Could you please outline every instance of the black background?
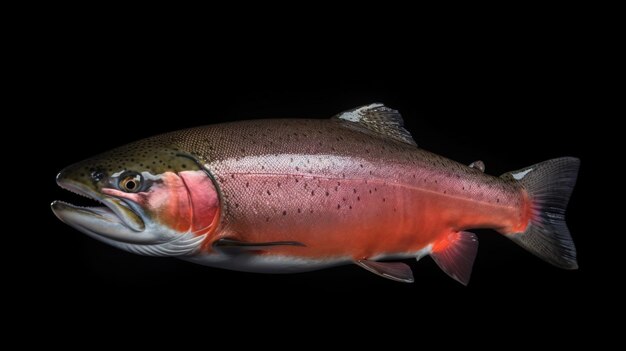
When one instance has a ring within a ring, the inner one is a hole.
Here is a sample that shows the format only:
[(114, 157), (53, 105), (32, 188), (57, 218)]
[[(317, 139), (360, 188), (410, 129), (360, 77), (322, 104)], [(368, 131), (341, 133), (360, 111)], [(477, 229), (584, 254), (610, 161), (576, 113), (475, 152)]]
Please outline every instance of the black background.
[[(521, 326), (524, 319), (546, 327), (556, 320), (562, 325), (581, 326), (588, 313), (596, 312), (598, 299), (584, 292), (602, 285), (602, 291), (612, 295), (614, 282), (602, 280), (601, 246), (591, 214), (597, 183), (591, 178), (600, 165), (588, 137), (607, 128), (598, 110), (596, 83), (585, 58), (573, 42), (496, 41), (481, 44), (475, 41), (444, 43), (438, 49), (415, 44), (379, 45), (366, 41), (347, 41), (325, 49), (289, 42), (270, 46), (261, 40), (237, 41), (201, 49), (192, 47), (160, 49), (156, 44), (145, 50), (142, 42), (95, 43), (72, 38), (58, 42), (43, 40), (40, 53), (48, 59), (38, 61), (29, 87), (37, 98), (24, 105), (25, 115), (36, 115), (46, 121), (36, 126), (45, 132), (36, 161), (37, 190), (25, 226), (39, 228), (31, 233), (33, 251), (16, 262), (25, 268), (18, 273), (19, 285), (39, 312), (51, 319), (68, 315), (79, 323), (112, 317), (120, 323), (135, 321), (139, 324), (197, 316), (214, 322), (216, 313), (243, 329), (279, 319), (282, 326), (321, 318), (331, 325), (360, 321), (369, 330), (377, 322), (392, 328), (401, 317), (419, 323), (475, 325), (477, 317), (493, 327)], [(420, 147), (466, 164), (479, 159), (485, 161), (488, 173), (497, 175), (555, 157), (574, 156), (583, 160), (579, 178), (568, 212), (568, 222), (579, 252), (579, 271), (566, 271), (549, 266), (493, 231), (478, 231), (480, 247), (469, 286), (464, 287), (442, 273), (430, 258), (407, 261), (414, 270), (415, 284), (402, 284), (382, 279), (356, 267), (349, 266), (290, 276), (240, 273), (199, 266), (174, 259), (135, 256), (92, 240), (58, 221), (48, 207), (51, 200), (83, 201), (55, 186), (55, 174), (64, 166), (125, 143), (159, 133), (192, 126), (255, 118), (327, 118), (341, 111), (379, 101), (400, 111)]]

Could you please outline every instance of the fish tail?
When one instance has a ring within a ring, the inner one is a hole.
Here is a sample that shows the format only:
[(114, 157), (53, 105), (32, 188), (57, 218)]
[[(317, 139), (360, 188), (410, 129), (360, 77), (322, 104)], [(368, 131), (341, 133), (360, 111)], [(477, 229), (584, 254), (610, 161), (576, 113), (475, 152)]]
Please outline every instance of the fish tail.
[(565, 212), (577, 178), (580, 162), (579, 158), (565, 157), (550, 160), (516, 171), (505, 173), (502, 178), (517, 181), (526, 191), (530, 200), (530, 221), (524, 232), (510, 233), (504, 235), (522, 247), (547, 262), (564, 269), (577, 269), (576, 249), (565, 221)]

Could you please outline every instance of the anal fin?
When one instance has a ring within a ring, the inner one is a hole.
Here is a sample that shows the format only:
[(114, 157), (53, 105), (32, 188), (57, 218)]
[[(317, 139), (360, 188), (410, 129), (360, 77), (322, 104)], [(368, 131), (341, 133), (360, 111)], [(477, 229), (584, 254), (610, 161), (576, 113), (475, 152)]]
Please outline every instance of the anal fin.
[(473, 265), (477, 253), (478, 245), (478, 241), (475, 234), (468, 232), (457, 232), (449, 235), (444, 241), (437, 244), (431, 256), (441, 269), (452, 278), (464, 285), (469, 283)]
[(365, 260), (357, 260), (355, 264), (373, 273), (385, 278), (396, 281), (406, 283), (413, 283), (414, 281), (413, 275), (410, 267), (404, 263), (398, 262), (380, 262)]

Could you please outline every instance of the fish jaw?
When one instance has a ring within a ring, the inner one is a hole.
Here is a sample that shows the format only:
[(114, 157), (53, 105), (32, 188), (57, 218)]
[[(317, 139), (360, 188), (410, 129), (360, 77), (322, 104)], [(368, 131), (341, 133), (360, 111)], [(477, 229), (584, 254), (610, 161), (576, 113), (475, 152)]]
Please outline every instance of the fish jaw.
[(101, 237), (113, 240), (127, 243), (138, 244), (152, 243), (159, 239), (148, 231), (137, 232), (127, 226), (123, 222), (113, 211), (106, 207), (80, 207), (60, 201), (54, 201), (51, 205), (54, 214), (63, 222), (80, 231), (93, 237)]
[(67, 224), (92, 238), (117, 248), (133, 253), (146, 256), (169, 257), (177, 257), (192, 256), (200, 250), (207, 235), (196, 235), (192, 233), (174, 233), (149, 227), (141, 233), (134, 232), (123, 224), (111, 211), (104, 208), (82, 208), (59, 201), (52, 202), (53, 211), (57, 217)]
[(51, 205), (52, 211), (61, 221), (82, 232), (91, 236), (101, 236), (113, 240), (136, 244), (152, 243), (159, 240), (152, 230), (146, 230), (146, 225), (144, 219), (121, 200), (107, 196), (103, 196), (77, 182), (64, 178), (62, 171), (57, 178), (57, 184), (62, 188), (101, 203), (105, 206), (93, 207), (81, 207), (61, 201), (54, 201)]

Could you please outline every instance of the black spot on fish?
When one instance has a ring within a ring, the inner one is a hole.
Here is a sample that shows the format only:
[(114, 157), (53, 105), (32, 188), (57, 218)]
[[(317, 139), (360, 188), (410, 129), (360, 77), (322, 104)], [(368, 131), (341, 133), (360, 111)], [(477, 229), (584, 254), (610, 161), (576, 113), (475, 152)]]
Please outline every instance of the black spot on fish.
[(287, 211), (283, 211), (283, 216), (286, 216), (287, 215)]

